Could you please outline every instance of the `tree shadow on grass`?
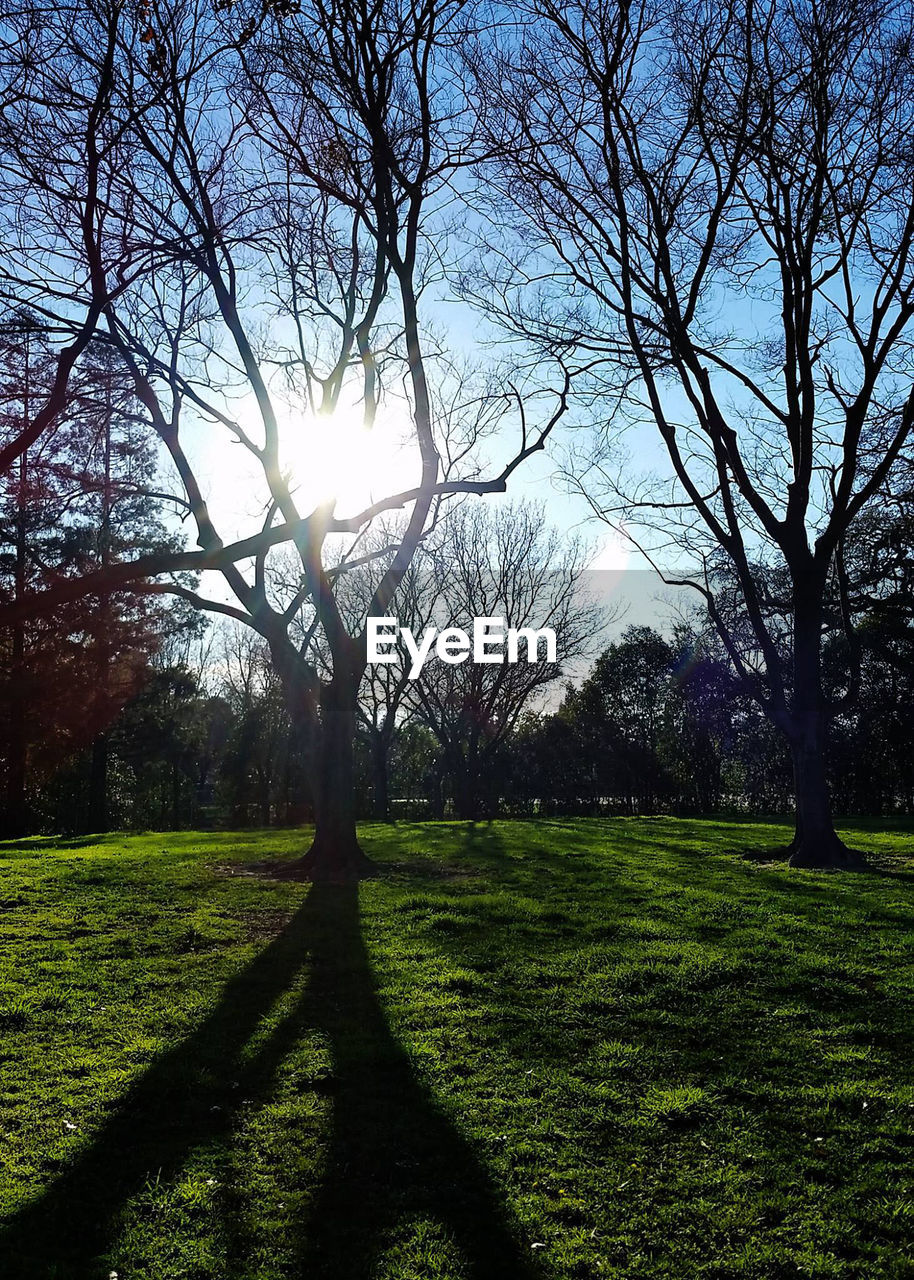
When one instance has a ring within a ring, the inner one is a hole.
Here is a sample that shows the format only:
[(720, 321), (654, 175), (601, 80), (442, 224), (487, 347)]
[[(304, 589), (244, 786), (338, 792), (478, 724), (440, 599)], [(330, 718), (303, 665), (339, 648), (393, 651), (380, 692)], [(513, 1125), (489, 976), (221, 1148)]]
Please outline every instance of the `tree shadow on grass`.
[(0, 858), (7, 860), (21, 856), (25, 858), (36, 858), (51, 850), (74, 850), (100, 844), (107, 838), (103, 835), (87, 835), (77, 837), (37, 836), (0, 840)]
[(6, 1275), (73, 1280), (99, 1276), (99, 1261), (115, 1233), (118, 1210), (153, 1177), (167, 1182), (179, 1172), (192, 1150), (222, 1138), (230, 1131), (238, 1099), (258, 1094), (301, 1032), (295, 1016), (286, 1015), (251, 1057), (243, 1058), (243, 1051), (265, 1014), (294, 981), (307, 959), (307, 915), (301, 907), (285, 927), (244, 970), (228, 981), (218, 1005), (194, 1033), (161, 1057), (128, 1091), (120, 1105), (90, 1143), (38, 1198), (24, 1206), (0, 1231), (0, 1254)]
[[(378, 1252), (412, 1234), (419, 1218), (426, 1220), (420, 1233), (443, 1229), (453, 1275), (481, 1280), (518, 1280), (538, 1274), (517, 1244), (487, 1171), (414, 1073), (405, 1049), (393, 1037), (378, 999), (360, 930), (357, 888), (314, 885), (302, 907), (247, 968), (227, 983), (219, 1004), (193, 1034), (159, 1059), (129, 1092), (92, 1141), (38, 1198), (24, 1206), (0, 1231), (0, 1265), (4, 1276), (44, 1280), (94, 1280), (105, 1273), (103, 1259), (117, 1239), (119, 1211), (153, 1178), (165, 1183), (176, 1178), (195, 1149), (230, 1139), (241, 1098), (267, 1100), (282, 1062), (303, 1036), (318, 1030), (327, 1035), (333, 1063), (333, 1118), (323, 1186), (314, 1189), (313, 1208), (293, 1245), (296, 1256), (289, 1277), (356, 1280), (374, 1273)], [(243, 1052), (263, 1019), (310, 961), (309, 979), (301, 996), (248, 1056)], [(247, 1275), (243, 1257), (232, 1258), (231, 1275)]]
[(482, 1280), (516, 1280), (541, 1274), (517, 1240), (486, 1168), (416, 1075), (403, 1047), (391, 1033), (377, 996), (371, 967), (360, 936), (357, 890), (350, 887), (315, 885), (305, 907), (311, 921), (313, 968), (308, 997), (315, 1022), (331, 1044), (334, 1075), (334, 1121), (325, 1179), (300, 1242), (300, 1276), (330, 1280), (357, 1280), (377, 1274), (380, 1256), (386, 1252), (391, 1276), (451, 1275)]

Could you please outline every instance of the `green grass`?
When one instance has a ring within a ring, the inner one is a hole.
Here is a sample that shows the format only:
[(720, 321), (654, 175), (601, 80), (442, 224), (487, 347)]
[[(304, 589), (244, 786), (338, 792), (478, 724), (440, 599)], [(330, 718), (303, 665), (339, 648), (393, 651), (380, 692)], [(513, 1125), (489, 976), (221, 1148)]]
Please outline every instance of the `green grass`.
[(851, 844), (875, 851), (877, 868), (868, 874), (810, 874), (739, 855), (784, 841), (782, 828), (657, 819), (366, 827), (365, 846), (389, 871), (355, 891), (268, 881), (241, 874), (251, 861), (301, 852), (302, 833), (180, 834), (0, 844), (0, 1274), (6, 1280), (109, 1278), (121, 1280), (455, 1280), (472, 1277), (914, 1277), (914, 874), (911, 835), (871, 827), (844, 833)]

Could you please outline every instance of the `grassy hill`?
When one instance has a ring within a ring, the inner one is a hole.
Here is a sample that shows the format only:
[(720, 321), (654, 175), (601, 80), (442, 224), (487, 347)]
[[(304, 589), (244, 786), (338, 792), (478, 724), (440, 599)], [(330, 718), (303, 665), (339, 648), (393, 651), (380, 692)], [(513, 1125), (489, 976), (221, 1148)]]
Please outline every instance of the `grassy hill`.
[(660, 819), (366, 827), (363, 842), (387, 873), (355, 889), (315, 887), (247, 874), (252, 863), (302, 852), (301, 832), (163, 834), (0, 844), (0, 1272), (10, 1279), (307, 1280), (455, 1280), (466, 1277), (909, 1277), (914, 1275), (914, 871), (909, 834), (874, 830), (844, 833), (851, 844), (876, 851), (877, 869), (865, 874), (809, 875), (741, 852), (770, 848), (787, 838), (778, 827)]

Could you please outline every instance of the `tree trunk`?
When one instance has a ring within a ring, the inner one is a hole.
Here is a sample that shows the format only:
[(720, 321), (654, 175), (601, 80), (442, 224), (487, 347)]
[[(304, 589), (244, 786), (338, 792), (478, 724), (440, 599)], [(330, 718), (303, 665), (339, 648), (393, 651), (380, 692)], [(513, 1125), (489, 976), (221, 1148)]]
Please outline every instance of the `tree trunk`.
[(390, 822), (390, 809), (388, 763), (388, 742), (382, 733), (372, 732), (373, 809), (374, 816), (379, 822)]
[(357, 837), (355, 820), (354, 769), (355, 702), (359, 681), (336, 676), (324, 689), (321, 700), (321, 723), (315, 786), (315, 832), (312, 846), (294, 868), (312, 881), (333, 882), (350, 882), (373, 874), (375, 866), (362, 850)]
[(3, 834), (9, 837), (17, 837), (26, 833), (28, 826), (26, 795), (27, 732), (26, 727), (24, 644), (23, 640), (24, 624), (16, 623), (14, 631), (9, 688), (9, 712), (7, 744), (6, 812), (2, 826)]
[(455, 760), (452, 765), (451, 772), (452, 791), (455, 815), (458, 819), (477, 822), (480, 812), (478, 780), (471, 766), (466, 764), (461, 760)]
[(311, 778), (315, 825), (313, 842), (304, 857), (286, 865), (282, 874), (321, 882), (348, 883), (374, 874), (377, 869), (358, 844), (355, 820), (355, 727), (358, 690), (365, 667), (364, 650), (357, 652), (351, 641), (345, 642), (338, 635), (333, 657), (334, 678), (320, 689), (319, 715), (315, 704), (318, 686), (316, 676), (283, 632), (268, 637), (274, 662), (283, 684), (286, 703), (295, 731), (312, 761)]
[(91, 750), (88, 804), (86, 828), (88, 833), (101, 833), (107, 831), (109, 826), (107, 781), (108, 769), (108, 735), (103, 733), (96, 736), (92, 743)]
[(826, 778), (824, 749), (817, 733), (811, 730), (791, 742), (796, 798), (796, 830), (791, 846), (790, 865), (794, 867), (817, 868), (839, 868), (859, 865), (860, 858), (842, 842), (835, 831), (831, 810), (831, 803)]
[(259, 825), (264, 828), (269, 827), (271, 820), (270, 787), (270, 782), (266, 772), (261, 766), (257, 768), (257, 786), (259, 821)]
[[(25, 621), (19, 620), (13, 626), (9, 689), (10, 694), (7, 751), (6, 815), (2, 830), (5, 835), (15, 837), (25, 834), (28, 827), (26, 792), (28, 741), (27, 737)], [(15, 599), (19, 600), (25, 592), (27, 543), (26, 504), (27, 450), (20, 458), (16, 529)], [(28, 367), (26, 373), (26, 411), (28, 403)]]
[(821, 682), (821, 661), (822, 587), (818, 581), (794, 583), (794, 684), (791, 721), (788, 734), (793, 763), (796, 809), (796, 824), (789, 863), (792, 867), (817, 869), (860, 866), (861, 858), (842, 842), (835, 831), (826, 771), (826, 711)]
[(443, 785), (443, 764), (439, 761), (429, 775), (430, 809), (432, 819), (439, 821), (443, 820), (445, 812), (445, 805)]
[[(103, 728), (92, 741), (87, 826), (90, 833), (107, 831), (109, 826), (108, 793), (109, 740)], [(112, 619), (111, 597), (106, 594), (99, 599), (95, 683), (96, 726), (108, 724), (110, 709), (108, 700), (111, 659), (109, 640)], [(106, 384), (106, 406), (104, 446), (104, 478), (99, 545), (99, 557), (101, 568), (110, 565), (112, 496), (111, 479), (111, 417), (110, 384)]]
[(181, 781), (181, 775), (176, 761), (172, 761), (171, 768), (171, 821), (173, 830), (179, 830), (181, 826), (180, 819)]

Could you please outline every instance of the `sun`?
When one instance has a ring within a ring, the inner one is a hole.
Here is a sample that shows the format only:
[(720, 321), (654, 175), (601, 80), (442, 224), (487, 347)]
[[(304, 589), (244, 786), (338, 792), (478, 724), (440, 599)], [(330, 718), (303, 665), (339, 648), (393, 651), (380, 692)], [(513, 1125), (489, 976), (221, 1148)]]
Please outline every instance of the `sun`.
[(374, 425), (366, 428), (360, 406), (340, 407), (334, 414), (284, 418), (280, 426), (280, 462), (300, 509), (304, 510), (333, 501), (340, 517), (355, 514), (380, 499), (408, 489), (419, 481), (418, 451), (404, 443), (407, 424), (403, 412), (379, 415)]
[(607, 532), (596, 553), (588, 565), (588, 569), (592, 571), (608, 571), (614, 573), (620, 573), (631, 567), (632, 545), (619, 530), (613, 529)]
[[(301, 516), (307, 516), (317, 507), (333, 502), (336, 515), (342, 518), (357, 515), (378, 500), (406, 491), (418, 485), (422, 467), (406, 402), (384, 405), (371, 429), (366, 429), (360, 404), (341, 406), (333, 415), (319, 415), (274, 401), (279, 430), (279, 462)], [(258, 461), (242, 446), (214, 447), (213, 431), (200, 432), (190, 444), (195, 463), (206, 480), (207, 499), (214, 517), (232, 538), (247, 536), (251, 520), (258, 520), (269, 497), (264, 473)], [(254, 397), (246, 397), (233, 403), (229, 413), (255, 445), (262, 444), (263, 426)]]

